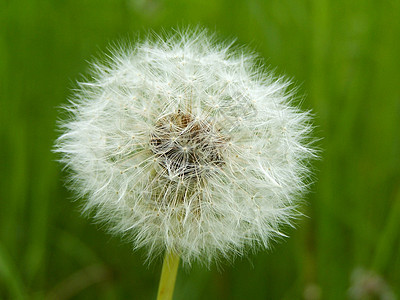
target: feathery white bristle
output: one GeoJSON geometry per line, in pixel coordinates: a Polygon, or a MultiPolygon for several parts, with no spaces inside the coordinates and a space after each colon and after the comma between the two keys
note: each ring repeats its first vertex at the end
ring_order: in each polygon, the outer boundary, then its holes
{"type": "Polygon", "coordinates": [[[81,83],[68,109],[73,115],[61,125],[63,133],[56,142],[56,151],[61,154],[61,160],[71,171],[71,186],[81,197],[85,197],[85,211],[94,211],[96,219],[107,224],[113,233],[121,234],[132,240],[135,248],[147,247],[149,258],[166,250],[178,252],[185,264],[197,260],[208,263],[220,257],[230,258],[241,254],[247,249],[258,245],[268,247],[272,238],[285,235],[279,229],[298,215],[296,208],[299,198],[307,186],[306,180],[309,173],[308,161],[315,153],[310,144],[310,114],[292,106],[288,81],[261,70],[256,59],[218,41],[204,30],[176,32],[164,38],[149,39],[126,49],[116,50],[106,64],[94,64],[93,81],[81,83]]]}

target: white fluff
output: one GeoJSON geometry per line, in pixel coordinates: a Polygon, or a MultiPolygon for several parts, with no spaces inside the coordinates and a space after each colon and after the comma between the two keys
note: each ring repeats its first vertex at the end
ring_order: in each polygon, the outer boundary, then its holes
{"type": "Polygon", "coordinates": [[[204,30],[188,30],[139,42],[134,46],[116,50],[105,64],[93,64],[93,81],[79,84],[79,88],[67,109],[71,117],[61,123],[63,133],[56,142],[56,151],[61,154],[61,160],[70,170],[71,187],[84,199],[84,210],[94,212],[94,218],[107,224],[111,232],[125,236],[133,242],[135,248],[147,247],[149,259],[165,250],[178,252],[184,263],[190,263],[194,260],[209,263],[221,257],[231,258],[257,246],[268,247],[272,238],[285,235],[279,229],[299,214],[296,209],[299,198],[306,188],[308,175],[308,160],[314,155],[309,136],[311,129],[309,113],[303,112],[290,104],[292,96],[288,88],[289,82],[266,73],[255,58],[218,41],[204,30]]]}

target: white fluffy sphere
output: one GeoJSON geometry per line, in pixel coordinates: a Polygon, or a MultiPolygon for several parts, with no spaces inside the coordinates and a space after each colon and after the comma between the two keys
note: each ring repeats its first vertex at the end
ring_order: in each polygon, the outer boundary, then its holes
{"type": "Polygon", "coordinates": [[[292,96],[288,88],[289,82],[265,72],[255,58],[218,41],[203,30],[176,32],[165,37],[150,38],[135,45],[114,51],[107,63],[93,65],[93,80],[81,84],[67,108],[71,116],[60,125],[63,131],[56,144],[56,151],[61,153],[61,160],[70,170],[71,187],[84,199],[85,211],[94,211],[94,218],[105,223],[113,233],[122,234],[133,242],[135,248],[146,247],[150,258],[166,250],[176,252],[186,264],[198,259],[202,262],[208,263],[220,257],[230,258],[256,246],[268,247],[272,238],[282,234],[279,229],[298,215],[296,208],[299,198],[306,188],[309,158],[314,155],[309,136],[311,129],[309,113],[301,111],[290,103],[292,96]]]}

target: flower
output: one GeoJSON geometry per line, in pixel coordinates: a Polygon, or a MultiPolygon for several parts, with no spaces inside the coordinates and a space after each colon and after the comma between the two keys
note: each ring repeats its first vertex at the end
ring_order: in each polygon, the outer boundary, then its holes
{"type": "Polygon", "coordinates": [[[61,154],[61,161],[71,170],[69,186],[84,200],[84,212],[91,211],[96,220],[106,224],[112,233],[123,235],[133,242],[135,248],[146,247],[150,258],[166,250],[177,253],[185,264],[197,260],[208,263],[221,257],[232,258],[258,246],[269,247],[271,239],[284,235],[280,230],[297,216],[298,199],[306,189],[309,172],[308,161],[315,153],[311,146],[309,134],[312,128],[309,112],[302,112],[291,104],[293,97],[289,81],[266,72],[256,57],[219,40],[205,30],[197,30],[178,31],[164,37],[149,38],[132,46],[114,50],[107,63],[94,63],[92,70],[93,79],[80,84],[67,110],[71,116],[61,124],[62,134],[56,142],[56,151],[61,154]]]}
{"type": "Polygon", "coordinates": [[[351,275],[351,285],[348,291],[348,295],[349,299],[355,300],[370,299],[395,300],[396,298],[391,287],[388,284],[383,277],[372,271],[359,267],[354,269],[351,275]]]}

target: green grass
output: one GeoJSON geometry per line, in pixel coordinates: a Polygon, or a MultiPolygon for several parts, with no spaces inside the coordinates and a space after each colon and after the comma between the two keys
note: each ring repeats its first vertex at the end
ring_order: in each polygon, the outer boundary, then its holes
{"type": "Polygon", "coordinates": [[[82,299],[155,299],[161,262],[157,261],[149,266],[143,265],[143,251],[132,252],[130,245],[108,235],[98,226],[80,215],[78,204],[63,186],[64,175],[50,150],[57,135],[55,128],[59,112],[57,108],[65,102],[76,79],[88,69],[87,61],[106,48],[111,42],[153,29],[157,30],[183,24],[202,25],[217,30],[222,37],[238,37],[239,44],[251,44],[279,74],[288,74],[300,87],[300,94],[306,95],[303,105],[315,113],[316,136],[321,138],[322,159],[316,163],[315,184],[307,198],[309,204],[304,209],[308,217],[298,222],[298,230],[288,230],[290,238],[275,244],[274,249],[237,260],[234,264],[208,270],[198,266],[179,272],[175,299],[303,299],[304,291],[314,285],[321,294],[321,299],[346,299],[353,271],[360,267],[379,273],[396,295],[400,295],[400,114],[400,1],[380,1],[310,0],[186,1],[137,0],[115,1],[15,1],[5,0],[0,3],[0,273],[0,298],[13,299],[73,298],[82,299]]]}

